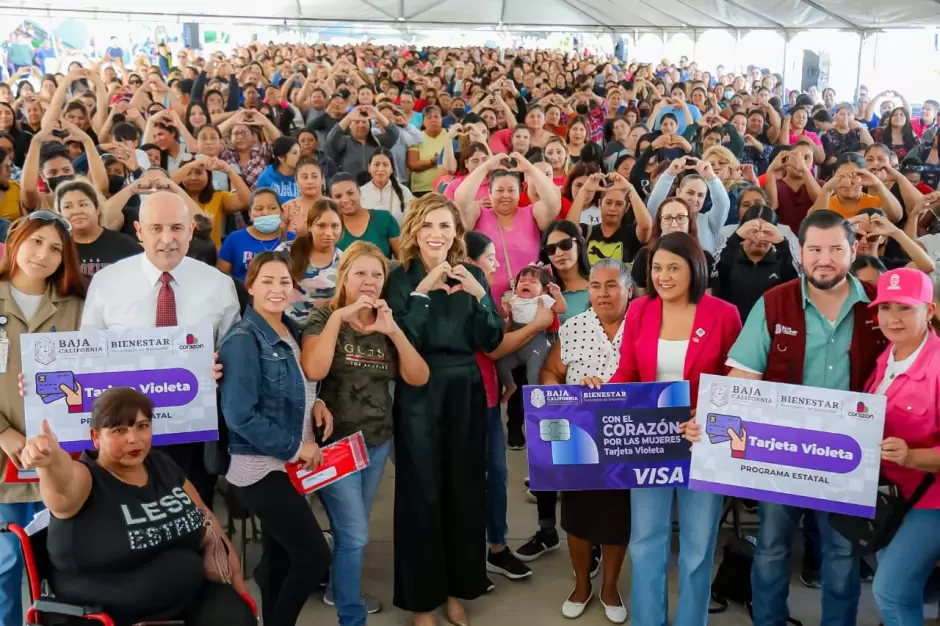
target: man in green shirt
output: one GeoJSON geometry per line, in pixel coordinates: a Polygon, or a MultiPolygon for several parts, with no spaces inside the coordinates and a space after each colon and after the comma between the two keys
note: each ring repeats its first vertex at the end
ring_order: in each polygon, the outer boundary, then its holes
{"type": "MultiPolygon", "coordinates": [[[[871,373],[862,371],[873,366],[879,351],[867,306],[870,301],[866,286],[848,273],[857,249],[854,227],[841,216],[831,211],[819,211],[808,216],[802,223],[799,235],[803,277],[770,290],[755,305],[729,355],[730,376],[844,390],[854,388],[871,373]],[[852,346],[856,341],[870,347],[852,346]]],[[[788,614],[787,601],[791,571],[789,562],[792,534],[804,511],[801,507],[760,501],[759,508],[760,525],[751,574],[753,601],[753,621],[756,626],[778,626],[788,614]]],[[[860,594],[859,560],[848,541],[829,527],[827,512],[815,510],[807,512],[815,517],[820,531],[822,559],[822,624],[855,624],[860,594]]]]}

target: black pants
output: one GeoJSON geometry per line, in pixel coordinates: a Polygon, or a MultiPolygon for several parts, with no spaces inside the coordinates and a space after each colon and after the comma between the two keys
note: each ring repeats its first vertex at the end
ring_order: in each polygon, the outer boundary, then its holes
{"type": "MultiPolygon", "coordinates": [[[[179,614],[170,616],[174,620],[182,620],[186,626],[257,626],[257,621],[251,610],[250,605],[229,585],[205,581],[194,602],[179,614]]],[[[151,621],[150,617],[139,616],[134,617],[115,615],[111,615],[117,626],[129,626],[144,621],[151,621]]],[[[45,622],[53,626],[87,626],[92,623],[86,620],[74,619],[56,620],[52,618],[45,622]]]]}
{"type": "Polygon", "coordinates": [[[536,491],[532,493],[536,496],[538,519],[540,527],[556,527],[556,510],[558,498],[558,491],[536,491]]]}
{"type": "Polygon", "coordinates": [[[197,603],[186,611],[183,617],[186,626],[256,626],[257,621],[248,604],[231,586],[217,583],[207,582],[204,586],[197,603]]]}
{"type": "Polygon", "coordinates": [[[415,612],[432,612],[450,597],[472,600],[486,592],[485,490],[487,409],[480,369],[471,358],[453,364],[445,362],[431,362],[431,378],[427,385],[417,388],[398,382],[395,403],[395,440],[396,466],[394,522],[394,605],[404,610],[415,612]]]}
{"type": "Polygon", "coordinates": [[[236,496],[262,522],[262,559],[255,573],[262,599],[261,612],[265,626],[294,626],[308,598],[326,574],[330,565],[330,551],[317,521],[305,498],[295,489],[284,472],[274,471],[253,485],[246,487],[231,486],[236,496]]]}
{"type": "Polygon", "coordinates": [[[172,458],[182,470],[189,481],[193,484],[206,506],[212,510],[217,477],[210,475],[206,468],[204,460],[205,456],[204,443],[200,442],[164,446],[160,448],[172,458]]]}
{"type": "Polygon", "coordinates": [[[525,367],[519,367],[512,371],[513,380],[517,388],[515,392],[509,399],[507,403],[507,427],[510,432],[514,430],[521,432],[524,424],[523,386],[528,384],[525,367]]]}

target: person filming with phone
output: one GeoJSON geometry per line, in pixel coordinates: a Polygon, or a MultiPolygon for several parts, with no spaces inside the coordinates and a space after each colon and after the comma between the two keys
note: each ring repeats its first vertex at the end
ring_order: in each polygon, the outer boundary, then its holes
{"type": "Polygon", "coordinates": [[[337,165],[340,172],[345,172],[358,177],[366,172],[372,154],[380,147],[391,150],[399,139],[399,128],[371,105],[355,107],[337,124],[331,129],[326,139],[325,149],[327,154],[337,165]],[[372,134],[372,122],[381,130],[380,134],[372,134]]]}

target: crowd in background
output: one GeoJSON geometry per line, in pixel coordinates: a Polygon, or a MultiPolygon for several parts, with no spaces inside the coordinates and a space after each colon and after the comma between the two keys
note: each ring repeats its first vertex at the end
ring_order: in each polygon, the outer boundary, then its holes
{"type": "MultiPolygon", "coordinates": [[[[46,507],[54,589],[63,599],[102,606],[121,623],[176,618],[195,625],[252,623],[237,555],[213,566],[214,500],[219,492],[248,508],[262,522],[263,556],[255,572],[265,624],[291,626],[321,581],[342,626],[361,625],[383,605],[360,587],[371,508],[389,458],[396,464],[394,602],[421,626],[433,625],[440,606],[450,624],[469,624],[465,604],[494,588],[486,572],[517,580],[532,576],[530,563],[560,547],[557,492],[533,492],[535,534],[516,549],[507,546],[507,451],[525,449],[522,385],[689,380],[695,397],[700,374],[720,374],[888,395],[882,471],[910,498],[923,478],[940,470],[940,353],[933,282],[940,255],[940,162],[936,100],[913,107],[897,92],[837,94],[831,89],[786,90],[780,77],[750,66],[742,74],[689,62],[649,64],[543,50],[251,44],[227,54],[170,49],[160,42],[154,55],[126,66],[120,56],[71,63],[55,75],[24,65],[0,89],[0,324],[10,355],[0,376],[0,463],[39,468],[40,483],[0,483],[0,521],[23,523],[46,507]],[[26,440],[18,336],[30,332],[198,325],[213,326],[223,439],[211,464],[200,443],[150,449],[153,407],[141,394],[110,392],[97,401],[91,425],[96,449],[72,460],[49,429],[26,440]],[[329,519],[329,535],[285,474],[285,462],[317,467],[322,445],[362,431],[371,461],[369,468],[317,492],[329,519]],[[130,509],[165,500],[164,512],[178,520],[173,531],[139,549],[122,541],[130,509]],[[133,584],[116,594],[116,575],[133,584]],[[798,341],[779,329],[800,329],[798,341]]],[[[722,497],[683,488],[561,493],[561,519],[577,581],[561,612],[579,618],[596,594],[610,622],[665,626],[673,502],[679,501],[679,598],[671,624],[707,624],[722,497]],[[629,601],[621,597],[617,581],[627,552],[631,555],[629,601]]],[[[920,625],[928,579],[940,555],[940,486],[922,495],[872,569],[828,523],[827,515],[761,502],[752,577],[754,623],[775,626],[786,621],[791,540],[798,524],[806,541],[800,580],[822,590],[822,625],[855,624],[863,579],[869,578],[885,625],[920,625]]],[[[12,537],[0,536],[0,623],[21,625],[21,558],[12,537]]],[[[690,442],[700,435],[694,420],[682,426],[690,442]]]]}

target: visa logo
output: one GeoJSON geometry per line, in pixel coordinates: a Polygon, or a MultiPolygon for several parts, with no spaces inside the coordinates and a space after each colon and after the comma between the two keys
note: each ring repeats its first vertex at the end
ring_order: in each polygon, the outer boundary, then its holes
{"type": "Polygon", "coordinates": [[[633,468],[638,485],[669,485],[684,482],[684,473],[682,467],[676,467],[671,469],[666,467],[661,467],[657,468],[633,468]]]}

